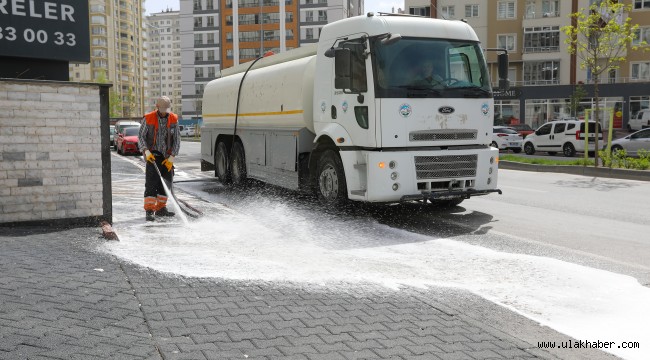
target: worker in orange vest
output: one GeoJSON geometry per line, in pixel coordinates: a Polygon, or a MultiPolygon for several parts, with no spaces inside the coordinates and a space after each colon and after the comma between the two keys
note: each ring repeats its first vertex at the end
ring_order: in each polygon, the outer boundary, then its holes
{"type": "Polygon", "coordinates": [[[156,216],[174,216],[175,214],[167,209],[167,196],[161,179],[153,166],[157,166],[161,174],[171,189],[173,178],[174,159],[178,154],[180,147],[180,134],[177,115],[171,112],[171,100],[166,96],[161,96],[156,102],[156,110],[146,114],[143,119],[139,132],[138,146],[146,160],[146,173],[144,199],[144,206],[147,221],[154,221],[156,216]]]}

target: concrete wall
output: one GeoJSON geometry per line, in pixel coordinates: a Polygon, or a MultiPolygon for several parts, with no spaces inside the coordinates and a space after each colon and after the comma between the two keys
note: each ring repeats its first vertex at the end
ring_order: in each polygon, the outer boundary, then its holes
{"type": "Polygon", "coordinates": [[[72,221],[95,219],[111,220],[110,155],[102,154],[106,142],[105,151],[109,152],[108,143],[107,86],[51,81],[33,81],[0,79],[0,164],[0,223],[31,222],[47,222],[57,219],[72,221]],[[108,188],[105,177],[108,172],[108,188]]]}

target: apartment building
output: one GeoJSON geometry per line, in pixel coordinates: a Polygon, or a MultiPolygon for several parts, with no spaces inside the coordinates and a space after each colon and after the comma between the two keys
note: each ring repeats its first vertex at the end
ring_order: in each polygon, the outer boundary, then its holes
{"type": "MultiPolygon", "coordinates": [[[[500,124],[523,122],[536,127],[550,120],[570,115],[569,100],[577,84],[582,84],[588,95],[582,100],[577,117],[585,116],[585,110],[595,107],[593,96],[593,77],[589,70],[581,70],[579,59],[567,52],[565,42],[566,37],[561,28],[571,23],[570,15],[598,0],[433,0],[406,0],[406,13],[455,20],[463,19],[474,27],[480,40],[485,48],[504,48],[508,50],[510,61],[509,75],[512,91],[495,94],[495,123],[500,124]]],[[[608,109],[603,114],[613,113],[615,128],[625,128],[628,119],[641,109],[650,107],[650,62],[647,52],[629,51],[625,62],[617,70],[613,70],[600,80],[601,105],[608,109]]],[[[650,0],[626,0],[625,3],[632,5],[632,9],[628,15],[634,24],[640,24],[639,38],[650,42],[650,0]]],[[[493,79],[496,85],[496,52],[485,52],[493,79]]]]}
{"type": "Polygon", "coordinates": [[[155,101],[161,96],[167,96],[171,99],[174,113],[182,114],[181,69],[181,46],[180,23],[180,11],[167,10],[157,13],[153,13],[146,17],[145,30],[147,35],[145,44],[148,56],[147,63],[148,85],[145,91],[145,112],[155,108],[155,101]]]}
{"type": "MultiPolygon", "coordinates": [[[[208,82],[218,76],[221,69],[235,65],[235,54],[239,53],[238,64],[253,60],[268,51],[279,52],[280,46],[280,0],[238,0],[237,5],[237,42],[233,41],[235,24],[233,9],[233,0],[180,0],[181,73],[182,115],[184,119],[198,119],[201,113],[203,89],[208,82]],[[238,42],[238,48],[235,52],[234,44],[238,42]]],[[[325,24],[348,17],[363,14],[363,0],[284,0],[285,28],[285,49],[288,50],[309,43],[317,42],[321,29],[325,24]]]]}
{"type": "Polygon", "coordinates": [[[121,114],[115,114],[125,117],[142,115],[145,108],[144,104],[145,78],[145,55],[143,47],[143,0],[89,0],[90,32],[90,50],[91,60],[89,64],[69,64],[69,76],[71,81],[88,82],[106,81],[113,84],[112,91],[116,92],[121,102],[121,114]]]}

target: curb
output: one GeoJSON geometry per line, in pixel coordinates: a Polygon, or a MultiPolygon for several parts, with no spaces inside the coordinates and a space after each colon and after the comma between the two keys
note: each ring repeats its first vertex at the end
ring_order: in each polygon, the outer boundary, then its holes
{"type": "Polygon", "coordinates": [[[650,181],[650,171],[644,170],[634,170],[624,169],[604,168],[600,167],[598,168],[581,166],[565,165],[542,165],[530,164],[499,160],[499,169],[518,170],[536,172],[547,172],[562,173],[595,177],[613,178],[631,180],[646,181],[650,181]]]}
{"type": "Polygon", "coordinates": [[[108,240],[112,240],[119,241],[117,234],[112,228],[111,223],[110,225],[107,221],[103,221],[101,222],[103,237],[108,240]]]}

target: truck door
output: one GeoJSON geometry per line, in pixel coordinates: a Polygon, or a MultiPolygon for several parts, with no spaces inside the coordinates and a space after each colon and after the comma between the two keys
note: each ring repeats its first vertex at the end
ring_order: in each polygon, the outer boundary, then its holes
{"type": "MultiPolygon", "coordinates": [[[[332,120],[344,127],[352,139],[350,145],[365,147],[376,147],[375,129],[374,92],[374,86],[371,86],[372,77],[371,66],[366,54],[367,40],[357,38],[340,43],[338,47],[349,50],[350,62],[349,85],[341,86],[335,81],[335,90],[332,99],[332,120]]],[[[341,70],[335,60],[335,77],[341,77],[341,70]]]]}

